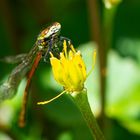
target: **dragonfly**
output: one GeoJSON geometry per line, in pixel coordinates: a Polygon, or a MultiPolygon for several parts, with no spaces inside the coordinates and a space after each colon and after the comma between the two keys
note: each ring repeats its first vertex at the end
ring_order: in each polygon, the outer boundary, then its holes
{"type": "MultiPolygon", "coordinates": [[[[55,22],[53,23],[42,31],[40,33],[37,38],[35,43],[32,49],[26,54],[21,54],[14,56],[8,56],[0,60],[13,64],[15,63],[19,63],[12,71],[9,76],[7,80],[2,84],[0,86],[0,102],[4,101],[4,100],[12,98],[15,94],[22,79],[26,76],[27,76],[27,81],[24,93],[22,109],[21,113],[20,117],[21,116],[20,120],[23,120],[25,112],[26,105],[27,103],[28,91],[31,81],[31,80],[38,65],[42,58],[45,62],[48,60],[50,53],[51,52],[59,56],[60,49],[63,41],[66,40],[70,42],[72,41],[66,37],[60,36],[61,26],[61,24],[57,22],[55,22]]],[[[19,121],[22,122],[24,121],[19,121]]]]}

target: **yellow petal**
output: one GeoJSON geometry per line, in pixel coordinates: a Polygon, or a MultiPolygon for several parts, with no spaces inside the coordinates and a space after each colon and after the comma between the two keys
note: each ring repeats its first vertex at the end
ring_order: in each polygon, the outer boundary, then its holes
{"type": "Polygon", "coordinates": [[[60,62],[61,61],[54,57],[52,58],[50,58],[50,60],[52,67],[54,77],[57,82],[63,85],[64,84],[63,80],[62,76],[63,78],[63,71],[62,66],[60,62]]]}
{"type": "Polygon", "coordinates": [[[75,56],[75,59],[73,60],[75,64],[79,69],[81,73],[84,80],[86,80],[86,68],[83,60],[82,59],[80,52],[77,52],[75,56]]]}

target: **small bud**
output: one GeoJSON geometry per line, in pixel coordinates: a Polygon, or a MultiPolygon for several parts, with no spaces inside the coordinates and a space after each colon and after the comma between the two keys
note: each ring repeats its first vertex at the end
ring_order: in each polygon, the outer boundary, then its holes
{"type": "Polygon", "coordinates": [[[118,5],[122,0],[104,0],[105,6],[108,10],[109,9],[113,7],[114,6],[118,5]]]}

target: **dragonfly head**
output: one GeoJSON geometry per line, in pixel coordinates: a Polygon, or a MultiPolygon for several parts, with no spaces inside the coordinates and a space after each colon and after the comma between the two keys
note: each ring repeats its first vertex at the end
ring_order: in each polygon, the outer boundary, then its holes
{"type": "Polygon", "coordinates": [[[54,22],[54,23],[42,31],[39,35],[37,39],[38,45],[45,46],[48,40],[49,41],[51,39],[56,38],[60,33],[61,28],[61,24],[57,22],[54,22]]]}
{"type": "Polygon", "coordinates": [[[61,24],[57,22],[54,22],[54,23],[43,31],[42,30],[42,34],[44,34],[44,38],[48,38],[53,37],[60,34],[61,26],[61,24]]]}

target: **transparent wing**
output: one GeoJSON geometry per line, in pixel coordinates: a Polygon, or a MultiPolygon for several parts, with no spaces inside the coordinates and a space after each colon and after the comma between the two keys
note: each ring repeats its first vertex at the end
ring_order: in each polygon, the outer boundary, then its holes
{"type": "Polygon", "coordinates": [[[21,63],[27,56],[27,54],[23,53],[25,54],[20,54],[13,56],[7,56],[3,58],[0,58],[0,61],[11,64],[21,63]]]}
{"type": "Polygon", "coordinates": [[[31,66],[29,65],[32,65],[28,62],[24,63],[22,63],[18,65],[18,66],[14,68],[10,75],[9,74],[8,80],[1,85],[0,86],[0,101],[3,100],[13,97],[14,93],[15,94],[19,84],[22,79],[26,74],[29,70],[31,66]]]}
{"type": "Polygon", "coordinates": [[[32,63],[34,60],[34,58],[38,50],[38,48],[36,47],[34,47],[25,58],[18,66],[13,69],[7,80],[7,81],[0,85],[0,102],[6,99],[12,98],[16,92],[19,84],[20,82],[30,69],[32,65],[32,63]]]}

